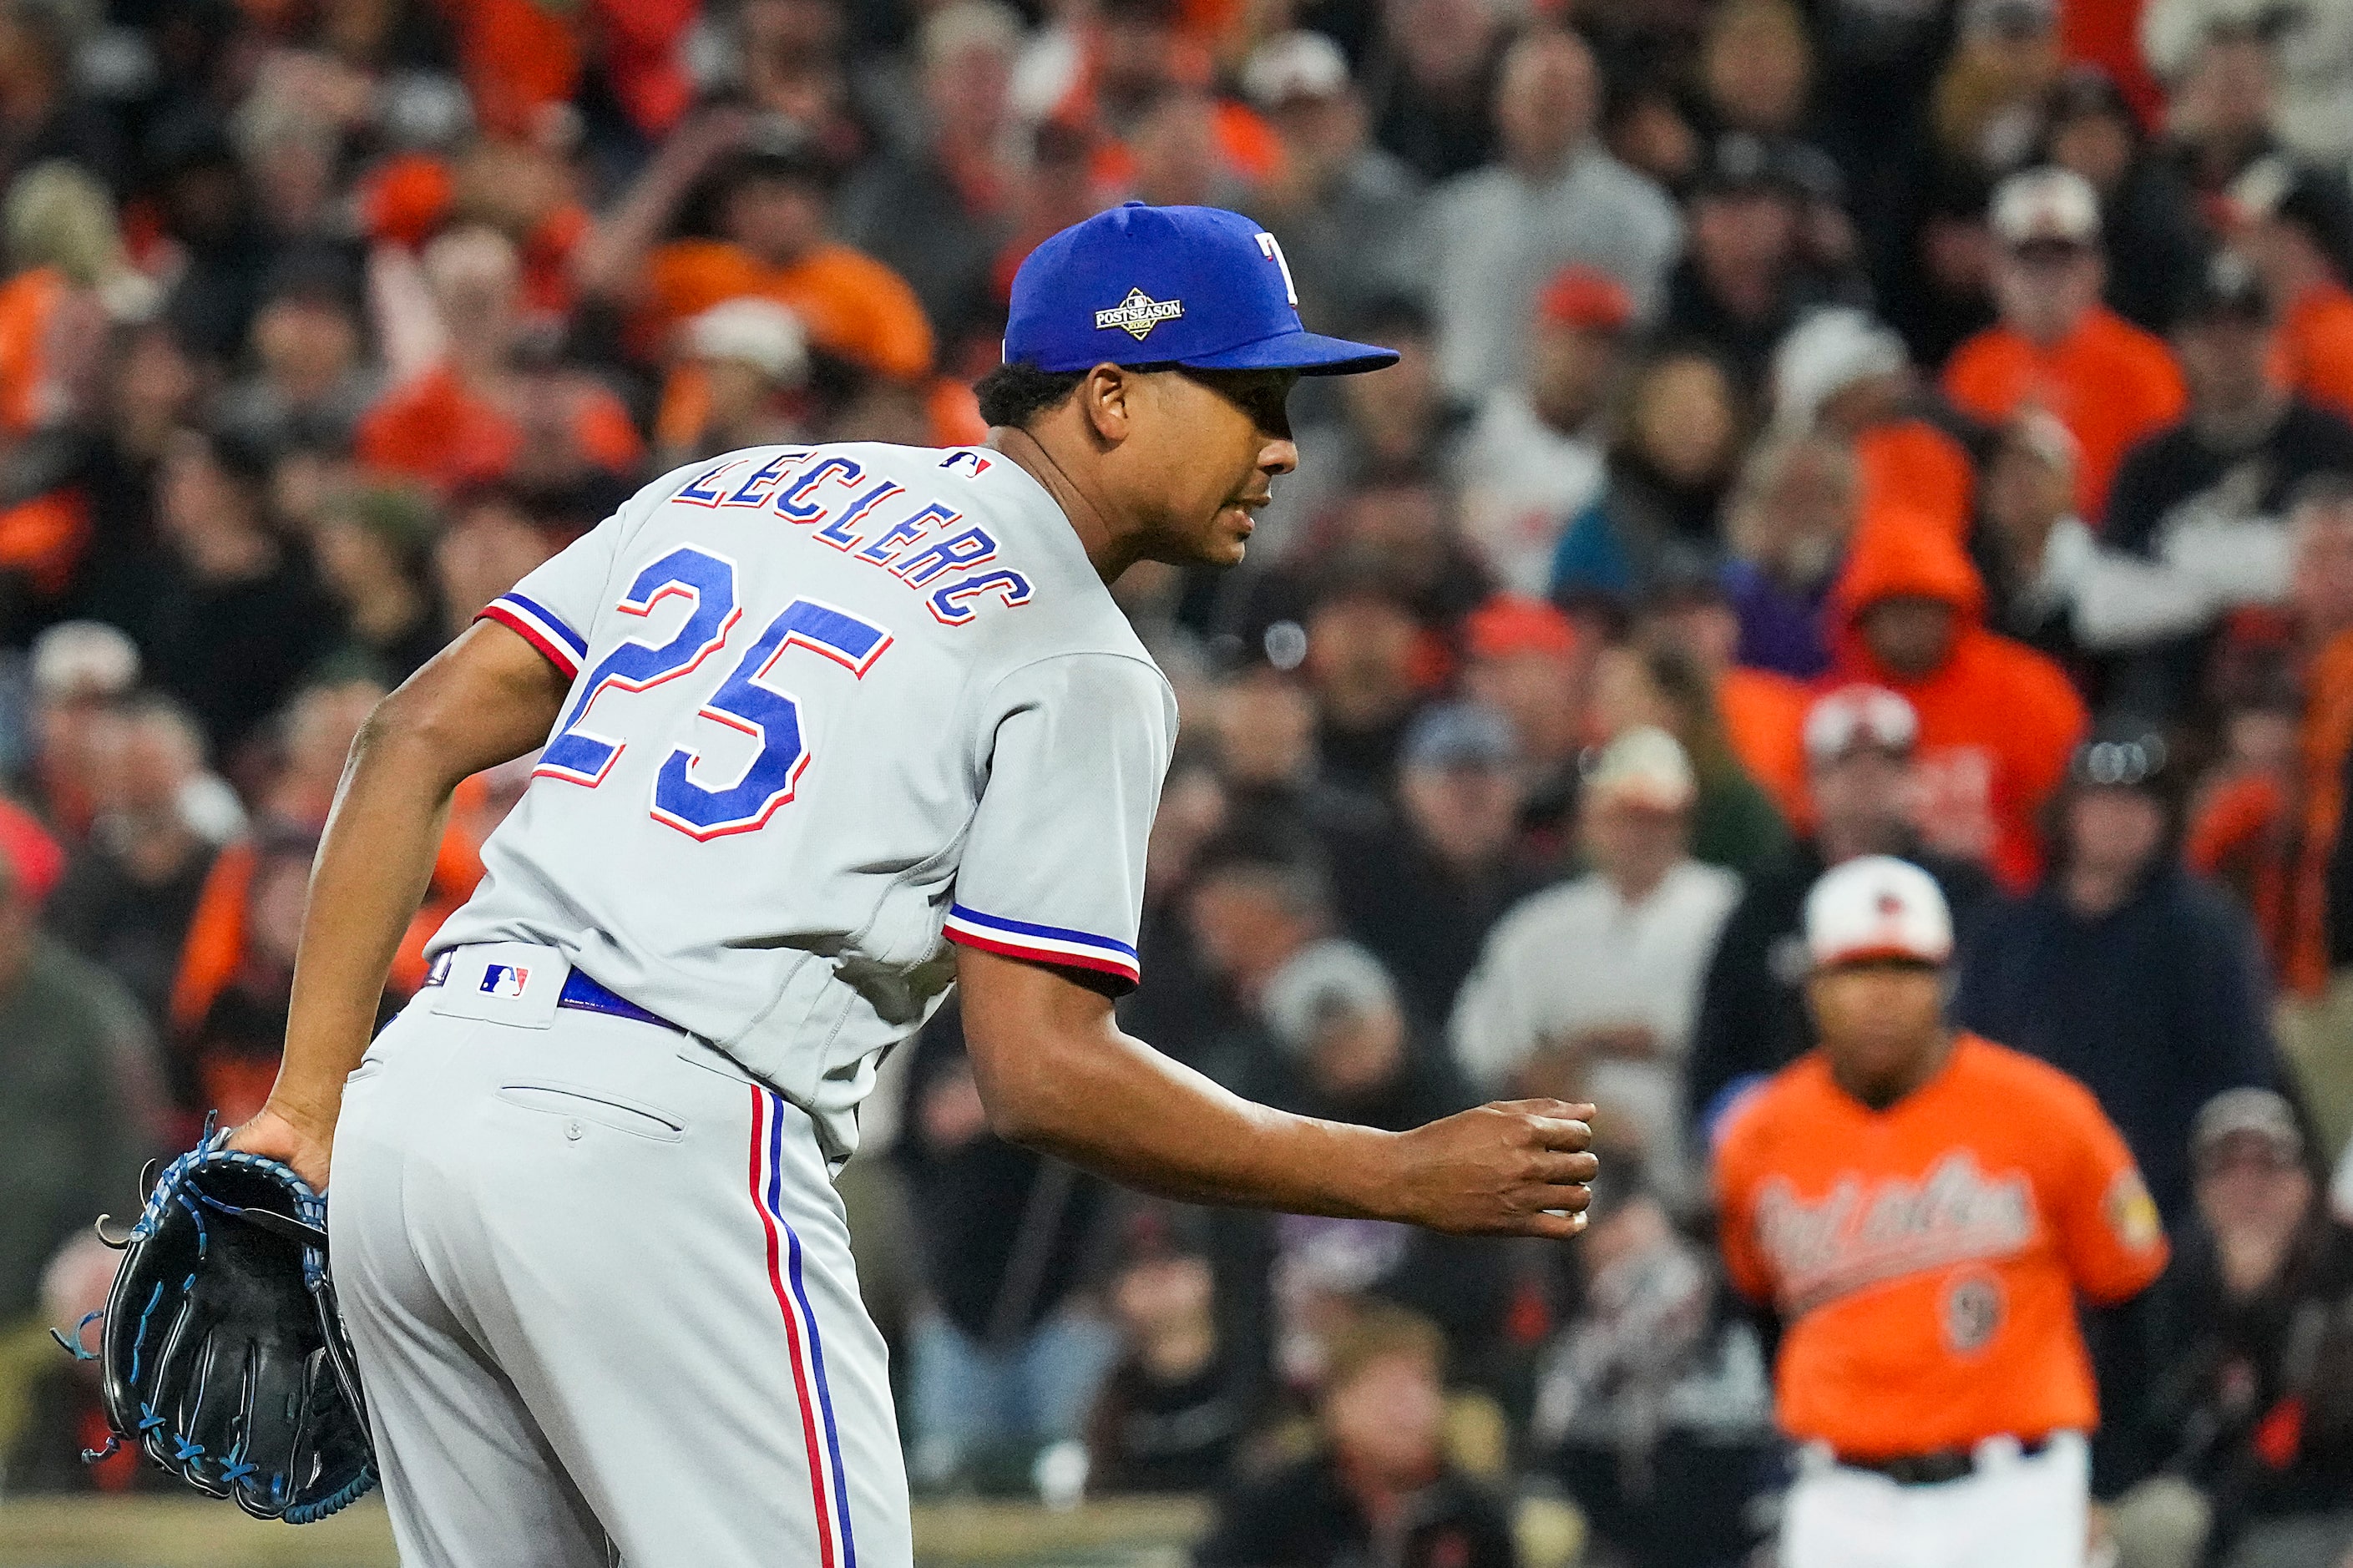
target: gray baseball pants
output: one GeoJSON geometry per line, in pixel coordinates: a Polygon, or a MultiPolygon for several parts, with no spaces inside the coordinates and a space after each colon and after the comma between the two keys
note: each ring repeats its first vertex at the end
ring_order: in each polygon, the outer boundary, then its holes
{"type": "Polygon", "coordinates": [[[807,1118],[704,1043],[664,1027],[551,1005],[543,962],[562,983],[562,956],[536,949],[531,996],[500,997],[464,949],[448,984],[427,990],[383,1032],[349,1083],[336,1138],[329,1202],[332,1273],[358,1356],[398,1549],[406,1568],[906,1568],[912,1560],[907,1493],[881,1341],[860,1304],[843,1213],[807,1118]]]}

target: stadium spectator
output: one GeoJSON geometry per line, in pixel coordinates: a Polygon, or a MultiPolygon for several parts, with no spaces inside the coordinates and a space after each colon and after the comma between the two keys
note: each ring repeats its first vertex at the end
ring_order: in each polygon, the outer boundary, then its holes
{"type": "MultiPolygon", "coordinates": [[[[1498,129],[1493,110],[1495,85],[1510,16],[1495,0],[1408,0],[1381,15],[1379,35],[1372,54],[1367,90],[1378,142],[1427,179],[1438,179],[1475,169],[1493,161],[1498,129]]],[[[1348,25],[1335,12],[1332,21],[1344,29],[1348,25]]]]}
{"type": "Polygon", "coordinates": [[[2211,244],[2179,174],[2147,146],[2142,121],[2114,75],[2098,64],[2077,63],[2058,79],[2042,107],[2042,155],[2050,164],[2079,174],[2097,195],[2109,262],[2105,298],[2112,310],[2145,330],[2160,333],[2170,325],[2178,302],[2191,286],[2211,244]]]}
{"type": "Polygon", "coordinates": [[[1850,448],[1835,439],[1818,435],[1769,438],[1750,450],[1727,504],[1725,529],[1729,552],[1723,577],[1739,622],[1738,656],[1740,663],[1803,680],[1818,678],[1830,668],[1834,637],[1831,603],[1859,515],[1864,478],[1850,448]]]}
{"type": "Polygon", "coordinates": [[[1594,500],[1604,482],[1602,411],[1621,370],[1633,303],[1621,284],[1593,268],[1573,264],[1554,276],[1537,297],[1526,378],[1494,386],[1484,395],[1454,458],[1455,479],[1463,492],[1463,531],[1503,585],[1515,594],[1541,595],[1550,581],[1562,531],[1594,500]]]}
{"type": "Polygon", "coordinates": [[[163,1146],[159,1064],[137,1005],[112,978],[42,931],[12,867],[0,867],[0,1060],[11,1089],[0,1109],[10,1156],[0,1163],[0,1190],[8,1199],[0,1212],[0,1320],[19,1321],[37,1306],[42,1270],[64,1242],[81,1232],[101,1210],[128,1208],[140,1164],[163,1146]]]}
{"type": "Polygon", "coordinates": [[[1198,1492],[1212,1489],[1228,1475],[1253,1414],[1247,1368],[1239,1366],[1216,1314],[1212,1252],[1196,1215],[1168,1205],[1142,1206],[1125,1218],[1120,1260],[1105,1289],[1106,1300],[1122,1336],[1122,1356],[1104,1380],[1088,1427],[1089,1487],[1105,1492],[1198,1492]]]}
{"type": "Polygon", "coordinates": [[[445,616],[432,591],[429,556],[437,521],[429,505],[416,492],[375,485],[330,495],[311,527],[311,540],[323,585],[339,605],[350,645],[389,687],[406,678],[445,646],[445,616]]]}
{"type": "Polygon", "coordinates": [[[628,310],[632,343],[639,353],[656,353],[677,326],[728,299],[754,294],[790,308],[807,327],[811,345],[874,374],[905,381],[928,374],[935,353],[933,331],[914,293],[894,271],[829,236],[826,201],[836,169],[823,148],[789,121],[752,122],[721,112],[670,143],[585,243],[577,263],[583,293],[628,310]],[[694,188],[708,177],[713,185],[722,237],[664,239],[664,234],[694,188]]]}
{"type": "Polygon", "coordinates": [[[2274,379],[2280,341],[2263,288],[2245,260],[2226,251],[2211,263],[2180,309],[2172,337],[2190,396],[2185,419],[2130,449],[2118,471],[2100,541],[2150,563],[2126,578],[2096,570],[2074,589],[2076,630],[2088,649],[2139,656],[2108,685],[2107,699],[2153,714],[2179,711],[2197,694],[2207,641],[2200,637],[2218,616],[2239,605],[2276,605],[2287,596],[2289,559],[2283,517],[2298,485],[2316,473],[2353,471],[2353,426],[2274,379]]]}
{"type": "Polygon", "coordinates": [[[1836,679],[1887,686],[1910,700],[1920,719],[1918,825],[1926,847],[1986,865],[2009,888],[2030,886],[2042,862],[2038,813],[2064,773],[2068,757],[2085,723],[2085,709],[2062,670],[2041,654],[1985,629],[1983,584],[1957,541],[1933,521],[1894,513],[1867,520],[1831,594],[1836,679]]]}
{"type": "MultiPolygon", "coordinates": [[[[1409,1022],[1392,978],[1371,953],[1351,942],[1325,938],[1298,951],[1269,977],[1253,1019],[1264,1044],[1238,1080],[1238,1091],[1286,1110],[1400,1131],[1474,1103],[1451,1057],[1409,1022]]],[[[1389,1223],[1341,1216],[1235,1215],[1229,1228],[1264,1265],[1250,1268],[1250,1314],[1272,1327],[1276,1370],[1290,1383],[1310,1382],[1324,1362],[1331,1333],[1372,1298],[1407,1306],[1433,1319],[1465,1365],[1484,1364],[1507,1306],[1506,1258],[1475,1239],[1440,1236],[1389,1223]]]]}
{"type": "Polygon", "coordinates": [[[1767,1361],[1755,1327],[1733,1300],[1713,1255],[1678,1230],[1666,1205],[1648,1189],[1638,1161],[1620,1154],[1609,1163],[1581,1249],[1584,1279],[1575,1311],[1546,1342],[1535,1377],[1530,1431],[1548,1469],[1583,1509],[1599,1547],[1633,1568],[1694,1568],[1738,1560],[1757,1543],[1753,1505],[1768,1483],[1776,1456],[1767,1361]]]}
{"type": "Polygon", "coordinates": [[[1193,1551],[1198,1568],[1251,1568],[1268,1563],[1333,1568],[1378,1553],[1404,1568],[1514,1568],[1519,1559],[1503,1503],[1453,1468],[1443,1447],[1445,1341],[1434,1325],[1399,1308],[1371,1306],[1334,1339],[1316,1399],[1318,1449],[1313,1457],[1226,1491],[1207,1537],[1193,1551]]]}
{"type": "Polygon", "coordinates": [[[2078,447],[2058,418],[2039,408],[2023,410],[2000,429],[1988,457],[1969,553],[1987,584],[1989,628],[2053,658],[2086,686],[2095,686],[2098,672],[2083,658],[2079,632],[2087,596],[2063,570],[2096,558],[2091,533],[2075,511],[2078,447]]]}
{"type": "Polygon", "coordinates": [[[2353,264],[2353,203],[2340,176],[2300,169],[2274,157],[2250,166],[2232,185],[2229,199],[2237,227],[2232,240],[2260,273],[2280,321],[2279,367],[2289,385],[2306,399],[2353,418],[2353,291],[2348,290],[2346,268],[2353,264]]]}
{"type": "Polygon", "coordinates": [[[1665,334],[1710,344],[1724,357],[1744,394],[1753,397],[1765,384],[1774,349],[1810,299],[1812,283],[1799,266],[1799,237],[1802,195],[1788,149],[1743,130],[1720,135],[1699,163],[1690,195],[1688,242],[1683,258],[1669,277],[1660,329],[1665,334]]]}
{"type": "MultiPolygon", "coordinates": [[[[1782,674],[1736,662],[1741,630],[1738,613],[1721,575],[1693,575],[1662,584],[1641,605],[1630,639],[1653,653],[1669,654],[1689,668],[1667,671],[1662,685],[1703,687],[1721,727],[1721,739],[1741,778],[1753,784],[1787,827],[1807,820],[1801,728],[1811,696],[1805,683],[1782,674]]],[[[1752,855],[1760,866],[1786,849],[1786,835],[1770,826],[1752,797],[1741,807],[1754,826],[1755,847],[1723,861],[1745,871],[1752,855]]],[[[1678,716],[1678,735],[1700,760],[1704,830],[1711,771],[1722,773],[1739,795],[1750,795],[1732,774],[1707,763],[1711,742],[1678,716]]],[[[1698,713],[1704,705],[1694,700],[1675,705],[1698,713]]]]}
{"type": "Polygon", "coordinates": [[[360,422],[353,445],[363,464],[381,473],[420,480],[447,494],[473,484],[529,478],[566,483],[591,470],[628,480],[643,460],[644,444],[617,397],[593,377],[547,361],[543,346],[526,340],[518,259],[511,242],[492,229],[476,226],[445,232],[427,247],[421,262],[431,313],[410,329],[438,342],[439,350],[405,381],[396,382],[360,422]]]}
{"type": "Polygon", "coordinates": [[[1582,636],[1565,614],[1538,601],[1499,593],[1473,611],[1463,622],[1461,690],[1472,700],[1496,710],[1509,721],[1525,772],[1523,826],[1537,854],[1556,855],[1563,848],[1578,781],[1578,765],[1586,741],[1587,707],[1597,640],[1582,636]]]}
{"type": "Polygon", "coordinates": [[[164,574],[135,629],[154,684],[187,705],[206,729],[210,748],[236,771],[236,752],[337,638],[337,616],[304,556],[273,532],[268,514],[269,455],[244,436],[226,430],[187,431],[173,437],[156,479],[156,521],[170,552],[164,574]]]}
{"type": "Polygon", "coordinates": [[[2218,35],[2256,46],[2265,77],[2276,77],[2275,103],[2265,101],[2263,121],[2283,143],[2306,158],[2342,162],[2353,150],[2353,114],[2343,99],[2343,84],[2353,68],[2353,26],[2334,11],[2299,12],[2279,16],[2241,0],[2151,0],[2139,17],[2139,43],[2151,71],[2176,84],[2178,114],[2190,85],[2181,79],[2197,70],[2197,57],[2218,35]]]}
{"type": "Polygon", "coordinates": [[[2327,1211],[2296,1116],[2284,1099],[2268,1090],[2241,1088],[2215,1097],[2196,1116],[2190,1151],[2195,1175],[2195,1219],[2160,1289],[2150,1364],[2158,1369],[2141,1421],[2165,1470],[2199,1487],[2211,1524],[2203,1560],[2237,1568],[2333,1568],[2353,1546],[2353,1235],[2327,1211]]]}
{"type": "Polygon", "coordinates": [[[1413,292],[1425,268],[1416,247],[1422,181],[1399,158],[1372,143],[1366,110],[1340,47],[1320,32],[1293,31],[1261,43],[1244,64],[1241,86],[1253,106],[1267,118],[1283,154],[1275,171],[1254,195],[1253,205],[1281,245],[1300,299],[1303,320],[1333,326],[1358,321],[1377,303],[1413,292]]]}
{"type": "Polygon", "coordinates": [[[910,1479],[924,1489],[978,1479],[1025,1479],[1041,1451],[1082,1439],[1098,1389],[1119,1352],[1115,1332],[1082,1289],[1083,1250],[1102,1208],[1103,1188],[1073,1168],[994,1137],[964,1048],[960,1025],[952,1009],[935,1018],[921,1037],[908,1083],[909,1104],[896,1153],[907,1168],[911,1205],[926,1217],[920,1266],[924,1300],[911,1332],[908,1405],[910,1479]]]}
{"type": "Polygon", "coordinates": [[[1585,782],[1579,816],[1590,872],[1521,902],[1498,923],[1458,999],[1450,1027],[1453,1051],[1466,1076],[1482,1092],[1552,1093],[1574,1089],[1608,1109],[1596,1124],[1597,1138],[1609,1146],[1639,1149],[1667,1192],[1683,1195],[1683,1073],[1704,965],[1740,888],[1735,873],[1692,859],[1686,845],[1696,785],[1683,748],[1662,729],[1629,729],[1603,751],[1585,782]]]}
{"type": "Polygon", "coordinates": [[[1008,93],[1021,39],[1020,18],[994,0],[963,0],[925,16],[913,48],[920,82],[920,126],[910,144],[881,153],[848,181],[839,201],[839,226],[844,241],[905,279],[947,353],[957,357],[971,338],[993,342],[1003,313],[994,278],[996,258],[1010,237],[1018,172],[1008,156],[1014,113],[1008,93]]]}
{"type": "Polygon", "coordinates": [[[111,973],[138,1002],[152,1030],[163,1027],[183,945],[220,841],[239,826],[237,799],[224,782],[205,771],[202,736],[186,712],[164,698],[134,698],[89,721],[94,813],[88,842],[75,855],[45,908],[47,924],[61,941],[111,973]]]}
{"type": "Polygon", "coordinates": [[[2060,7],[2051,0],[1973,0],[1957,9],[1957,37],[1928,104],[1928,124],[1941,165],[1974,179],[1990,179],[2018,166],[2031,153],[2042,103],[2063,67],[2059,38],[2060,7]]]}
{"type": "Polygon", "coordinates": [[[2153,1282],[2168,1258],[2164,1233],[2123,1142],[2085,1089],[2050,1067],[1947,1025],[1943,1007],[1953,928],[1940,895],[1925,870],[1886,857],[1862,857],[1828,872],[1807,900],[1808,997],[1823,1043],[1733,1110],[1715,1150],[1721,1244],[1735,1286],[1782,1321],[1775,1378],[1777,1423],[1806,1453],[1782,1510],[1778,1559],[1785,1568],[1905,1563],[1929,1551],[1956,1564],[2080,1561],[2087,1540],[2088,1463],[2084,1436],[2097,1424],[2096,1397],[2075,1303],[2126,1300],[2153,1282]],[[1916,1222],[1889,1231],[1853,1217],[1902,1211],[1916,1222]]]}
{"type": "Polygon", "coordinates": [[[1429,205],[1429,287],[1439,326],[1440,374],[1448,389],[1470,396],[1525,374],[1525,328],[1541,287],[1565,264],[1582,261],[1613,277],[1632,293],[1639,316],[1649,319],[1660,306],[1664,278],[1682,241],[1683,223],[1666,195],[1604,151],[1593,134],[1601,95],[1599,71],[1588,47],[1573,33],[1542,26],[1519,36],[1505,51],[1493,108],[1502,160],[1494,166],[1458,175],[1437,187],[1429,205]]]}
{"type": "Polygon", "coordinates": [[[1816,700],[1804,718],[1803,737],[1811,833],[1800,840],[1788,864],[1752,878],[1727,920],[1706,969],[1688,1068],[1685,1108],[1692,1125],[1704,1133],[1727,1108],[1733,1096],[1799,1058],[1814,1044],[1814,1027],[1805,1010],[1803,917],[1806,895],[1827,869],[1866,855],[1892,855],[1923,867],[1936,879],[1951,912],[1963,952],[1993,886],[1981,867],[1923,849],[1913,820],[1919,722],[1908,700],[1883,687],[1841,687],[1816,700]]]}
{"type": "Polygon", "coordinates": [[[745,297],[723,301],[684,324],[681,357],[668,381],[656,426],[656,463],[666,468],[744,447],[787,443],[807,437],[804,393],[810,377],[807,336],[797,317],[774,300],[745,297]]]}
{"type": "Polygon", "coordinates": [[[1834,305],[1808,311],[1772,351],[1771,395],[1774,428],[1782,435],[1801,437],[1820,432],[1851,443],[1864,510],[1900,505],[1948,519],[1957,531],[1966,527],[1977,479],[1971,452],[1952,428],[1962,421],[1919,384],[1902,339],[1861,309],[1834,305]]]}
{"type": "Polygon", "coordinates": [[[1718,512],[1739,462],[1743,415],[1723,363],[1707,350],[1664,349],[1632,373],[1626,393],[1623,418],[1609,449],[1601,492],[1564,531],[1551,567],[1551,595],[1566,603],[1594,595],[1621,600],[1640,595],[1660,578],[1693,563],[1712,563],[1723,554],[1718,512]]]}
{"type": "Polygon", "coordinates": [[[291,252],[279,260],[263,284],[248,344],[254,372],[222,391],[219,415],[224,423],[276,447],[311,443],[336,448],[348,445],[361,418],[381,394],[377,375],[365,361],[360,275],[345,258],[322,247],[291,252]]]}
{"type": "Polygon", "coordinates": [[[1645,725],[1667,731],[1688,760],[1696,786],[1690,816],[1690,847],[1694,858],[1746,875],[1778,864],[1790,847],[1788,826],[1757,780],[1750,775],[1727,728],[1717,689],[1723,668],[1715,659],[1669,640],[1664,625],[1653,622],[1646,640],[1602,650],[1597,657],[1589,723],[1598,739],[1607,742],[1645,725]]]}
{"type": "MultiPolygon", "coordinates": [[[[1529,766],[1511,724],[1495,710],[1465,702],[1425,709],[1407,732],[1400,752],[1396,811],[1330,830],[1335,912],[1342,925],[1372,951],[1397,979],[1408,1014],[1426,1027],[1442,1024],[1491,928],[1508,908],[1551,879],[1547,864],[1523,847],[1520,831],[1529,766]]],[[[1489,615],[1489,637],[1499,636],[1489,615]]]]}
{"type": "Polygon", "coordinates": [[[2090,185],[2072,171],[2045,167],[2013,175],[1995,192],[1989,219],[2000,244],[1993,270],[2001,322],[1959,346],[1946,367],[1943,386],[1957,405],[1984,421],[1999,423],[2028,405],[2045,407],[2065,424],[2080,447],[2078,506],[2087,521],[2103,518],[2115,467],[2133,442],[2179,417],[2186,399],[2179,374],[2164,343],[2111,311],[2099,299],[2105,274],[2097,198],[2090,185]]]}
{"type": "Polygon", "coordinates": [[[2088,1087],[2127,1142],[2168,1226],[2179,1226],[2189,1210],[2189,1130],[2200,1106],[2224,1089],[2273,1086],[2276,1077],[2260,954],[2244,915],[2179,865],[2181,782],[2161,739],[2137,720],[2105,721],[2075,750],[2067,784],[2052,805],[2055,831],[2048,876],[2031,896],[1986,913],[1969,941],[1952,1008],[1956,1023],[2049,1061],[2088,1087]]]}

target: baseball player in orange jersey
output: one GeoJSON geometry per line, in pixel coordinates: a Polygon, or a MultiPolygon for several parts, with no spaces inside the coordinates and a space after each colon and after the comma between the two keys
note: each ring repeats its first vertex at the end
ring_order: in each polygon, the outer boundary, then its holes
{"type": "Polygon", "coordinates": [[[2046,1064],[1948,1026],[1942,1016],[1952,923],[1936,883],[1918,867],[1873,856],[1841,865],[1817,882],[1807,901],[1808,998],[1821,1043],[1730,1112],[1715,1156],[1723,1247],[1735,1283],[1778,1310],[1786,1327],[1776,1373],[1778,1423],[1806,1451],[1784,1511],[1780,1568],[2081,1568],[2086,1554],[2089,1434],[2097,1418],[2092,1369],[2076,1321],[2076,1298],[2111,1304],[2137,1293],[2159,1275],[2168,1253],[2158,1215],[2123,1141],[2084,1086],[2046,1064]]]}

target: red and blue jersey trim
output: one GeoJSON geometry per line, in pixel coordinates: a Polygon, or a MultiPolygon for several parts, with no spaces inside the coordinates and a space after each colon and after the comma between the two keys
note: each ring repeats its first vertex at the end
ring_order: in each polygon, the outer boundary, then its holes
{"type": "Polygon", "coordinates": [[[1029,922],[983,913],[958,903],[953,905],[943,927],[947,940],[985,951],[1047,964],[1078,966],[1114,975],[1133,985],[1140,982],[1140,967],[1135,947],[1119,940],[1068,928],[1029,922]]]}
{"type": "Polygon", "coordinates": [[[768,1277],[786,1328],[791,1373],[804,1438],[818,1544],[817,1568],[856,1568],[854,1536],[838,1427],[827,1377],[821,1335],[804,1282],[802,1245],[783,1212],[783,1135],[788,1108],[775,1092],[753,1084],[749,1173],[751,1194],[765,1232],[768,1277]]]}
{"type": "Polygon", "coordinates": [[[520,635],[568,679],[575,678],[587,647],[586,639],[543,606],[520,593],[511,592],[490,603],[475,618],[494,620],[520,635]]]}

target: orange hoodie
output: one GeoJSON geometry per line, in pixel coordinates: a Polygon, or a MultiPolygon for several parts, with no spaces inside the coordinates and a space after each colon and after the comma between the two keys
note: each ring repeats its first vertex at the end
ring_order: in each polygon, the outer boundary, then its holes
{"type": "Polygon", "coordinates": [[[1984,584],[1956,538],[1934,515],[1891,510],[1875,514],[1859,530],[1831,599],[1834,666],[1822,689],[1858,679],[1881,684],[1905,695],[1918,713],[1921,730],[1917,758],[1920,831],[1928,848],[1982,861],[2013,891],[2031,887],[2042,866],[2039,810],[2059,783],[2088,719],[2081,700],[2061,668],[2034,649],[1984,629],[1984,584]],[[1959,626],[1944,664],[1922,680],[1910,680],[1885,668],[1866,647],[1855,623],[1862,608],[1898,595],[1927,597],[1954,606],[1959,626]]]}

